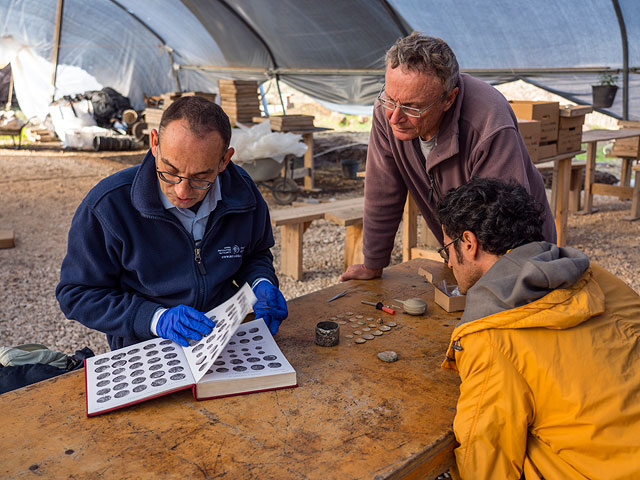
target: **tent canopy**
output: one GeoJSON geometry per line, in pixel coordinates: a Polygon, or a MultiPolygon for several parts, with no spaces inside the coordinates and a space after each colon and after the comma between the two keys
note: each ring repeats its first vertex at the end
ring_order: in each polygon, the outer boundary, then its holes
{"type": "MultiPolygon", "coordinates": [[[[0,64],[11,61],[18,100],[28,116],[44,113],[51,99],[109,86],[129,97],[136,108],[143,108],[144,96],[179,90],[216,91],[218,78],[267,80],[275,77],[337,110],[348,111],[357,106],[371,106],[383,82],[384,54],[396,39],[414,30],[445,39],[455,52],[462,70],[494,83],[522,78],[579,102],[591,103],[591,85],[598,82],[598,74],[609,69],[619,74],[618,84],[622,87],[623,45],[616,5],[626,28],[629,73],[629,119],[640,119],[640,3],[636,0],[531,1],[515,0],[323,0],[213,0],[205,2],[179,0],[0,0],[0,64]],[[57,64],[54,70],[57,18],[61,18],[57,64]],[[55,69],[56,89],[51,86],[55,69]]],[[[610,112],[621,116],[623,95],[619,93],[610,112]]]]}

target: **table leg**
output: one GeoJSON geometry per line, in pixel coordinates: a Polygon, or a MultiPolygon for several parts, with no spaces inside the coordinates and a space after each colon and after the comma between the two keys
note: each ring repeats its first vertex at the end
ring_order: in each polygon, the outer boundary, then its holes
{"type": "MultiPolygon", "coordinates": [[[[620,184],[622,186],[630,186],[630,182],[632,171],[633,158],[627,157],[622,157],[620,184]]],[[[623,200],[628,197],[620,195],[618,199],[623,200]]]]}
{"type": "Polygon", "coordinates": [[[640,219],[640,163],[635,168],[635,180],[633,190],[632,199],[632,203],[631,212],[629,216],[625,217],[624,216],[625,220],[634,221],[640,219]]]}
{"type": "Polygon", "coordinates": [[[358,224],[356,225],[350,225],[346,227],[345,249],[344,256],[344,271],[351,265],[358,264],[364,264],[364,257],[362,251],[362,244],[363,224],[358,224]]]}
{"type": "Polygon", "coordinates": [[[412,248],[417,247],[417,241],[418,209],[416,204],[410,194],[407,194],[407,198],[403,214],[403,237],[402,241],[403,255],[403,262],[410,261],[412,248]]]}
{"type": "Polygon", "coordinates": [[[303,140],[307,147],[304,157],[304,166],[306,170],[306,173],[304,177],[304,181],[303,188],[306,190],[316,191],[314,180],[313,149],[313,133],[303,133],[303,140]]]}
{"type": "Polygon", "coordinates": [[[281,226],[281,236],[280,269],[282,273],[292,277],[296,280],[302,280],[303,272],[303,235],[306,228],[302,222],[295,224],[287,224],[281,226]]]}
{"type": "Polygon", "coordinates": [[[593,199],[592,186],[594,182],[597,146],[597,142],[587,142],[587,155],[584,186],[584,208],[582,212],[588,214],[592,213],[593,199]]]}
{"type": "Polygon", "coordinates": [[[569,206],[570,178],[571,174],[571,158],[561,159],[556,161],[557,173],[557,180],[556,198],[554,199],[555,207],[555,219],[557,234],[557,246],[565,246],[567,238],[567,229],[569,206]]]}

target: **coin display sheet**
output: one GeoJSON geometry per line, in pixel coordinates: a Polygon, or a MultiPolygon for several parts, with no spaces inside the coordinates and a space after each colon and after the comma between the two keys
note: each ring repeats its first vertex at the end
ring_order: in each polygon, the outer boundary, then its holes
{"type": "Polygon", "coordinates": [[[294,372],[293,368],[278,347],[262,318],[241,325],[230,340],[226,347],[203,378],[201,383],[213,381],[249,377],[266,376],[282,373],[294,372]]]}
{"type": "Polygon", "coordinates": [[[233,297],[206,314],[210,318],[217,322],[211,333],[198,342],[192,342],[189,347],[183,347],[170,340],[159,338],[146,341],[86,359],[85,364],[85,373],[88,415],[104,412],[188,387],[198,382],[217,359],[237,328],[250,310],[256,299],[249,285],[245,284],[233,297]]]}

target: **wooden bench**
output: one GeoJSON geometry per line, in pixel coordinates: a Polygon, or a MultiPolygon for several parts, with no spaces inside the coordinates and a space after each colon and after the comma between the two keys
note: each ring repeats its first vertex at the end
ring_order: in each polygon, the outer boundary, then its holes
{"type": "Polygon", "coordinates": [[[22,130],[27,126],[26,122],[22,127],[18,128],[10,128],[0,127],[0,136],[11,136],[13,143],[14,148],[21,149],[21,144],[22,130]],[[16,146],[16,136],[18,139],[18,143],[16,146]]]}
{"type": "Polygon", "coordinates": [[[271,222],[274,227],[281,226],[281,252],[280,271],[285,274],[297,280],[302,280],[303,252],[303,235],[313,220],[324,219],[346,227],[346,234],[344,264],[345,268],[353,263],[363,263],[362,250],[362,221],[364,205],[364,197],[352,199],[273,210],[271,214],[271,222]]]}
{"type": "MultiPolygon", "coordinates": [[[[581,193],[583,186],[583,175],[586,167],[586,163],[572,163],[571,168],[569,202],[569,212],[578,212],[581,207],[581,193]]],[[[555,212],[556,206],[554,200],[557,196],[553,193],[557,186],[556,176],[557,178],[556,164],[541,163],[535,165],[539,172],[548,171],[552,171],[554,176],[552,183],[552,199],[551,210],[555,212]]]]}
{"type": "Polygon", "coordinates": [[[626,220],[633,221],[640,219],[640,162],[631,168],[635,173],[635,179],[632,194],[632,201],[631,214],[625,218],[626,220]]]}

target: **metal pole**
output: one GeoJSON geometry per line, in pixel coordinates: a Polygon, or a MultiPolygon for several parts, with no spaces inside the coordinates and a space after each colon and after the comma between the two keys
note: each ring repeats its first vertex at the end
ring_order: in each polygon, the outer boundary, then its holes
{"type": "Polygon", "coordinates": [[[628,50],[628,40],[625,22],[618,0],[612,0],[613,5],[619,25],[622,42],[623,68],[623,111],[622,116],[623,120],[628,120],[629,92],[629,66],[628,59],[629,55],[628,50]]]}
{"type": "Polygon", "coordinates": [[[5,106],[5,111],[9,111],[10,110],[13,92],[13,76],[12,69],[10,66],[10,76],[9,89],[8,98],[7,102],[5,106]]]}
{"type": "Polygon", "coordinates": [[[52,80],[52,84],[53,90],[52,94],[51,101],[53,101],[55,97],[56,83],[57,69],[59,56],[59,48],[61,33],[61,27],[62,21],[64,0],[58,0],[57,4],[56,17],[56,22],[54,34],[54,38],[52,58],[53,69],[52,80]]]}

